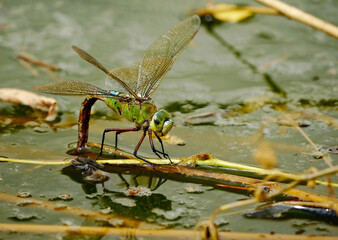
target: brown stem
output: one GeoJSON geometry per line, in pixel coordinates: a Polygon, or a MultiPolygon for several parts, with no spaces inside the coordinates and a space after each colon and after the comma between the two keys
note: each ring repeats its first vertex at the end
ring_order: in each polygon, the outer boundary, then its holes
{"type": "Polygon", "coordinates": [[[50,64],[45,63],[39,60],[34,59],[30,57],[20,54],[19,53],[16,57],[19,59],[20,59],[33,64],[37,66],[43,67],[48,69],[52,71],[58,71],[61,70],[57,67],[50,64]]]}
{"type": "MultiPolygon", "coordinates": [[[[167,239],[171,238],[176,239],[203,239],[202,231],[175,229],[147,229],[127,228],[107,227],[85,226],[72,226],[50,225],[4,223],[0,223],[0,232],[9,232],[13,233],[17,232],[21,233],[52,234],[64,233],[65,234],[91,235],[100,236],[116,236],[122,238],[126,238],[126,236],[131,239],[145,238],[154,239],[160,239],[164,238],[167,239]]],[[[219,238],[224,239],[245,240],[249,239],[254,240],[268,239],[275,240],[288,240],[292,239],[297,240],[305,240],[309,239],[314,240],[334,240],[337,238],[333,236],[299,235],[263,233],[233,232],[219,232],[219,238]]]]}

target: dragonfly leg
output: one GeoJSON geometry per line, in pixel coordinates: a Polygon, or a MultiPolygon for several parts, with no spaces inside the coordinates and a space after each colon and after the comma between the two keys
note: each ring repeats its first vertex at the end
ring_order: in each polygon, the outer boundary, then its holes
{"type": "Polygon", "coordinates": [[[154,170],[155,170],[154,165],[153,167],[153,163],[150,162],[145,159],[138,156],[137,157],[137,152],[143,141],[145,137],[147,132],[146,131],[145,129],[143,132],[143,134],[141,138],[134,151],[133,155],[137,158],[151,165],[154,170]]]}
{"type": "Polygon", "coordinates": [[[127,189],[131,186],[130,185],[126,179],[119,173],[118,174],[118,175],[120,178],[125,184],[127,189]]]}
{"type": "Polygon", "coordinates": [[[160,143],[162,150],[162,152],[160,152],[165,158],[169,159],[169,160],[172,165],[172,162],[168,154],[166,153],[165,152],[162,140],[160,137],[155,134],[156,137],[160,143]]]}
{"type": "Polygon", "coordinates": [[[167,179],[164,179],[160,178],[156,186],[154,186],[156,187],[150,190],[153,191],[154,191],[167,181],[167,179]]]}
{"type": "Polygon", "coordinates": [[[100,157],[102,156],[104,144],[105,136],[106,133],[114,131],[116,132],[115,141],[116,139],[115,146],[115,150],[117,147],[117,138],[118,134],[125,132],[136,131],[140,130],[138,129],[140,128],[119,129],[121,128],[107,128],[109,129],[105,129],[103,133],[102,139],[100,152],[97,158],[96,159],[96,160],[100,157]]]}
{"type": "Polygon", "coordinates": [[[149,142],[153,152],[161,159],[162,157],[158,154],[160,153],[162,153],[156,149],[153,142],[152,136],[152,132],[149,128],[148,130],[149,142]]]}
{"type": "Polygon", "coordinates": [[[116,150],[117,150],[118,142],[118,138],[119,132],[116,131],[115,138],[115,147],[114,145],[115,149],[116,150]]]}
{"type": "Polygon", "coordinates": [[[169,159],[170,163],[172,163],[172,162],[168,154],[166,152],[165,154],[163,143],[161,139],[161,138],[156,135],[155,135],[159,141],[161,145],[162,151],[162,152],[156,149],[154,145],[152,136],[152,132],[149,128],[148,131],[150,145],[154,153],[160,158],[163,158],[158,154],[162,154],[164,158],[169,159]]]}

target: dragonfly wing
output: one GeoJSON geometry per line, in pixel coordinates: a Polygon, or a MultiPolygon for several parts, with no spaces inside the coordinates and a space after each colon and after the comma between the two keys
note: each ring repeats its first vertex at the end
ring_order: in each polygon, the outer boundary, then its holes
{"type": "Polygon", "coordinates": [[[90,97],[103,98],[105,98],[103,97],[120,99],[122,97],[119,97],[117,92],[114,91],[104,90],[87,83],[80,81],[74,80],[70,80],[72,81],[58,81],[43,85],[39,85],[32,88],[38,91],[52,94],[70,96],[81,96],[90,97]]]}
{"type": "MultiPolygon", "coordinates": [[[[137,94],[137,89],[138,69],[138,65],[133,65],[135,66],[124,66],[113,69],[110,73],[118,78],[124,82],[131,90],[137,94]]],[[[111,78],[111,77],[107,76],[105,80],[106,84],[110,88],[115,90],[116,91],[124,93],[130,96],[130,92],[118,82],[111,78]]]]}
{"type": "Polygon", "coordinates": [[[173,27],[154,42],[146,51],[139,66],[139,69],[137,85],[137,92],[143,97],[149,96],[156,90],[176,59],[191,41],[198,31],[200,24],[200,19],[196,14],[182,21],[173,27]]]}
{"type": "Polygon", "coordinates": [[[116,81],[121,85],[119,88],[119,89],[123,89],[123,92],[127,91],[129,95],[130,94],[133,95],[136,99],[137,97],[137,96],[135,92],[131,90],[127,84],[123,81],[110,72],[97,60],[92,56],[83,50],[75,46],[72,46],[73,50],[83,59],[92,64],[104,72],[109,76],[116,81]]]}

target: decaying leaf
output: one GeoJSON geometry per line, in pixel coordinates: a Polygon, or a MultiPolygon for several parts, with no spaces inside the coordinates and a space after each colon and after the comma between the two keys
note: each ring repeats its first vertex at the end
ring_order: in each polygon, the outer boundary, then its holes
{"type": "Polygon", "coordinates": [[[73,199],[70,194],[62,194],[56,197],[52,197],[47,200],[52,201],[61,201],[59,200],[65,201],[69,201],[73,200],[73,199]]]}
{"type": "Polygon", "coordinates": [[[221,120],[226,111],[222,110],[217,110],[219,111],[206,112],[195,114],[189,116],[184,120],[185,124],[194,125],[208,125],[206,124],[212,125],[217,124],[215,123],[221,120]]]}
{"type": "Polygon", "coordinates": [[[189,187],[185,187],[186,192],[189,193],[197,193],[197,194],[205,192],[200,188],[196,187],[188,186],[189,187]]]}
{"type": "Polygon", "coordinates": [[[198,15],[201,16],[211,16],[220,21],[225,22],[234,23],[245,20],[246,19],[252,16],[256,13],[269,14],[278,14],[276,13],[278,12],[273,9],[265,7],[255,6],[240,6],[229,4],[219,3],[221,4],[216,4],[211,1],[208,1],[205,6],[205,7],[193,10],[193,13],[198,15]]]}
{"type": "Polygon", "coordinates": [[[214,13],[214,17],[219,20],[224,22],[235,23],[241,21],[250,17],[253,15],[253,12],[247,9],[240,8],[236,6],[232,7],[230,4],[230,8],[226,6],[225,5],[223,9],[223,5],[225,4],[219,4],[214,13]]]}
{"type": "Polygon", "coordinates": [[[46,118],[47,121],[52,121],[55,119],[56,115],[56,109],[57,103],[55,99],[36,94],[36,93],[31,92],[24,90],[12,88],[0,88],[0,100],[6,102],[17,104],[20,104],[28,106],[34,109],[40,110],[45,112],[49,112],[46,118]]]}
{"type": "Polygon", "coordinates": [[[30,192],[22,191],[23,192],[19,192],[17,195],[17,197],[23,198],[27,198],[32,197],[32,194],[30,192]]]}
{"type": "Polygon", "coordinates": [[[166,141],[167,143],[172,144],[178,145],[180,146],[184,146],[185,144],[184,140],[181,139],[176,136],[168,135],[165,136],[160,138],[166,141]]]}

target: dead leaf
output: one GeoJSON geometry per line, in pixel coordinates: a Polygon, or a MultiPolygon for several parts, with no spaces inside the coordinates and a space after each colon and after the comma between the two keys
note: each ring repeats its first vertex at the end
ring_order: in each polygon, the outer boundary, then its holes
{"type": "Polygon", "coordinates": [[[253,16],[253,12],[247,9],[237,8],[237,7],[230,10],[219,10],[214,12],[213,16],[217,19],[224,22],[235,23],[242,21],[252,16],[253,16]]]}
{"type": "Polygon", "coordinates": [[[55,99],[36,94],[36,93],[31,92],[24,90],[12,88],[0,88],[0,100],[6,102],[17,104],[20,104],[28,106],[34,109],[40,110],[45,112],[49,112],[45,120],[48,121],[53,121],[56,117],[56,109],[57,103],[55,99]]]}
{"type": "Polygon", "coordinates": [[[185,188],[186,192],[189,193],[203,193],[204,191],[202,189],[190,186],[189,186],[185,188]]]}
{"type": "Polygon", "coordinates": [[[221,119],[225,112],[226,111],[221,110],[219,111],[205,112],[192,115],[188,116],[184,121],[186,124],[193,125],[210,124],[214,124],[220,119],[221,119]]]}
{"type": "Polygon", "coordinates": [[[223,22],[236,23],[240,21],[242,21],[252,16],[256,13],[265,14],[277,14],[279,13],[275,10],[270,8],[257,6],[240,6],[229,4],[219,3],[221,4],[216,4],[211,1],[208,1],[205,6],[204,8],[199,8],[192,11],[193,13],[198,15],[201,16],[205,16],[210,15],[216,19],[223,22]]]}
{"type": "Polygon", "coordinates": [[[171,144],[179,145],[180,146],[184,146],[185,144],[184,140],[181,139],[175,136],[167,135],[160,138],[164,140],[168,143],[171,144]]]}

